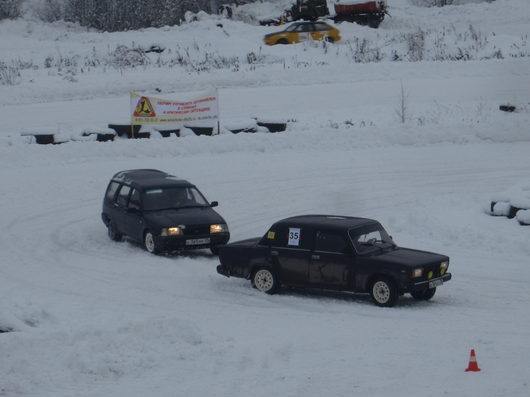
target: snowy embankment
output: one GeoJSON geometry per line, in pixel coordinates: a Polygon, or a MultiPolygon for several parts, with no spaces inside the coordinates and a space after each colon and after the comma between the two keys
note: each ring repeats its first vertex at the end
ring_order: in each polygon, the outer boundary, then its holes
{"type": "Polygon", "coordinates": [[[529,56],[464,62],[397,62],[357,63],[347,54],[353,39],[364,37],[391,54],[389,39],[418,29],[442,32],[452,25],[459,31],[480,30],[506,53],[529,32],[530,4],[522,0],[422,9],[397,0],[392,15],[378,30],[342,24],[346,42],[326,47],[321,43],[259,48],[263,33],[276,30],[224,20],[222,30],[209,20],[165,29],[111,34],[82,31],[76,26],[31,24],[21,21],[0,23],[0,62],[23,61],[34,66],[19,69],[14,85],[0,85],[0,106],[4,117],[0,126],[1,236],[0,243],[0,332],[0,362],[0,396],[220,396],[422,396],[426,393],[456,396],[528,396],[530,269],[528,265],[530,229],[483,212],[482,202],[528,176],[530,169],[530,60],[529,56]],[[431,302],[418,302],[405,295],[395,309],[376,308],[367,296],[288,290],[272,297],[258,292],[245,280],[227,279],[215,273],[217,259],[205,251],[167,256],[150,255],[134,244],[110,242],[100,216],[102,194],[112,173],[131,168],[159,168],[193,181],[210,200],[220,201],[219,211],[229,222],[233,241],[262,234],[273,221],[295,214],[329,213],[371,217],[381,221],[399,245],[449,254],[453,279],[439,289],[431,302]],[[178,97],[179,92],[199,90],[212,86],[220,88],[222,122],[256,116],[291,119],[287,132],[100,142],[71,142],[59,145],[26,144],[19,131],[43,128],[68,133],[128,120],[128,92],[162,90],[157,96],[178,97]],[[201,70],[189,69],[184,62],[157,66],[155,55],[144,65],[116,67],[105,59],[120,45],[131,47],[160,44],[168,48],[161,61],[184,56],[185,62],[237,57],[239,64],[201,70]],[[465,373],[470,348],[475,348],[481,373],[465,373]],[[515,104],[517,113],[499,112],[499,104],[515,104]],[[84,59],[100,60],[87,68],[84,59]]]}

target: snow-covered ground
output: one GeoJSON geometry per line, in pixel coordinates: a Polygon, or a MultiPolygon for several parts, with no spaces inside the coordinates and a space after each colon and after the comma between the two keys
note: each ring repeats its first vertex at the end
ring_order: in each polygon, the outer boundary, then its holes
{"type": "MultiPolygon", "coordinates": [[[[527,178],[530,170],[530,58],[522,43],[530,32],[530,3],[517,0],[437,8],[419,8],[404,0],[394,0],[391,15],[378,30],[341,23],[344,42],[326,46],[320,43],[265,48],[260,41],[263,34],[279,28],[255,26],[238,21],[203,21],[166,29],[119,33],[98,33],[63,24],[45,25],[32,21],[0,21],[0,62],[29,61],[34,67],[21,69],[14,85],[0,85],[0,164],[2,237],[0,241],[0,329],[14,331],[0,334],[0,396],[312,396],[522,396],[530,395],[529,344],[530,229],[503,217],[487,216],[483,204],[494,195],[527,178]],[[149,255],[135,244],[110,242],[100,218],[102,195],[110,176],[121,169],[158,168],[193,181],[210,200],[220,201],[219,211],[229,223],[233,241],[262,234],[273,221],[295,214],[328,213],[372,217],[381,221],[399,245],[449,254],[453,280],[440,288],[431,302],[418,302],[405,295],[394,309],[377,308],[365,295],[285,291],[272,297],[258,292],[245,280],[224,278],[216,273],[217,259],[206,251],[166,256],[149,255]],[[19,132],[40,129],[70,134],[128,119],[128,91],[163,91],[156,96],[179,97],[179,92],[200,90],[213,86],[219,88],[222,121],[228,123],[253,117],[293,119],[285,132],[99,142],[70,142],[60,145],[31,145],[19,132]],[[453,28],[464,35],[471,25],[506,55],[517,45],[527,55],[486,60],[487,46],[476,50],[471,61],[393,61],[384,57],[375,63],[358,63],[350,56],[356,39],[365,38],[389,55],[394,48],[390,38],[424,29],[439,34],[453,28]],[[155,56],[142,66],[117,68],[105,59],[121,44],[131,47],[156,43],[172,50],[160,59],[170,61],[179,50],[196,60],[219,56],[239,58],[223,67],[198,71],[186,64],[156,66],[155,56]],[[466,373],[470,348],[475,348],[481,373],[466,373]],[[77,64],[45,67],[45,59],[59,60],[79,56],[77,64]],[[100,63],[85,70],[84,57],[94,52],[100,63]],[[515,113],[499,112],[500,103],[516,105],[515,113]],[[264,57],[256,65],[245,61],[250,52],[264,57]],[[401,123],[401,86],[405,101],[405,123],[401,123]]],[[[451,52],[458,47],[453,38],[445,41],[451,52]]],[[[434,43],[425,47],[433,54],[434,43]]]]}

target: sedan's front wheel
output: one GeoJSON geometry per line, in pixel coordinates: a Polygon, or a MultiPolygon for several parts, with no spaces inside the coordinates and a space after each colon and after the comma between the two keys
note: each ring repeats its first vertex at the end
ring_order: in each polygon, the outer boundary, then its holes
{"type": "Polygon", "coordinates": [[[252,278],[252,285],[262,292],[269,294],[273,294],[278,290],[279,283],[273,272],[270,269],[262,268],[255,272],[252,278]]]}

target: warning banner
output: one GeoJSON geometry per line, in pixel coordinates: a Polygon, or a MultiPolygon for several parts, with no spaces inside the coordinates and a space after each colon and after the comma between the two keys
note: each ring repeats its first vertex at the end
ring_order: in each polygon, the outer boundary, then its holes
{"type": "Polygon", "coordinates": [[[216,89],[212,90],[177,100],[171,99],[166,99],[144,96],[131,92],[130,97],[131,119],[131,124],[136,125],[143,125],[178,124],[196,122],[207,123],[212,122],[212,125],[219,120],[218,99],[218,94],[216,89]]]}

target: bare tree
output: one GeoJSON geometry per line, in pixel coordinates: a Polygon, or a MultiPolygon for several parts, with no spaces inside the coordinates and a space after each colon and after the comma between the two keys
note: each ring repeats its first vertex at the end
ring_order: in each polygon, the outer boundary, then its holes
{"type": "Polygon", "coordinates": [[[407,118],[408,110],[408,96],[404,88],[403,83],[401,80],[400,90],[399,105],[397,109],[396,108],[396,113],[401,123],[404,124],[407,118]]]}

